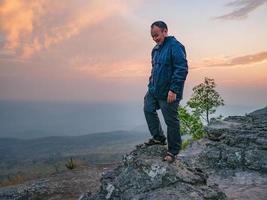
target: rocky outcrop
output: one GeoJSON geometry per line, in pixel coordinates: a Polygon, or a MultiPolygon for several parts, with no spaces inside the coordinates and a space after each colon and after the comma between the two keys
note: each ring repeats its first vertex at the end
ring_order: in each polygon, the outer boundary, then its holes
{"type": "Polygon", "coordinates": [[[165,199],[176,199],[190,200],[213,199],[215,200],[226,199],[225,195],[215,184],[207,184],[207,175],[199,169],[192,168],[186,165],[180,160],[178,160],[171,164],[162,161],[162,158],[167,148],[159,145],[147,147],[143,145],[139,145],[134,151],[124,157],[123,164],[114,170],[106,173],[102,178],[100,191],[96,194],[86,194],[80,199],[84,200],[111,199],[115,200],[124,199],[136,199],[134,200],[143,199],[158,199],[156,200],[165,199]]]}
{"type": "Polygon", "coordinates": [[[180,154],[180,158],[188,165],[196,168],[200,168],[204,171],[208,173],[209,177],[208,182],[211,181],[216,183],[227,195],[231,199],[241,199],[262,200],[267,198],[267,109],[263,108],[245,116],[232,116],[228,117],[222,121],[214,121],[206,128],[207,136],[200,141],[192,143],[188,149],[180,154]]]}
{"type": "Polygon", "coordinates": [[[102,177],[100,191],[95,194],[84,194],[81,198],[82,200],[103,199],[189,199],[230,199],[241,200],[245,199],[250,200],[265,200],[267,196],[267,114],[266,109],[262,109],[245,116],[231,116],[221,121],[212,121],[210,125],[205,128],[207,133],[206,137],[199,141],[192,142],[187,150],[183,151],[179,154],[178,159],[175,163],[169,164],[161,160],[163,154],[166,149],[160,146],[145,147],[141,145],[128,155],[124,156],[124,164],[116,169],[107,173],[102,177]]]}
{"type": "MultiPolygon", "coordinates": [[[[230,117],[226,118],[224,121],[211,123],[211,125],[206,128],[207,133],[207,137],[200,142],[204,146],[198,149],[202,151],[198,153],[198,159],[190,159],[191,156],[185,152],[184,155],[188,156],[187,160],[196,162],[198,168],[201,162],[201,168],[214,169],[232,169],[253,170],[264,173],[267,173],[267,114],[265,115],[254,115],[230,117]]],[[[188,152],[190,152],[189,148],[188,152]]]]}
{"type": "Polygon", "coordinates": [[[256,110],[250,113],[249,115],[266,115],[267,113],[267,106],[261,109],[256,110]]]}

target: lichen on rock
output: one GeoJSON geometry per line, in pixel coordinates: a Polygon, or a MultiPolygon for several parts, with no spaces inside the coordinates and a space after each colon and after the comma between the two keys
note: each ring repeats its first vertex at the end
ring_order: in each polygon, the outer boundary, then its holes
{"type": "Polygon", "coordinates": [[[177,160],[172,164],[162,161],[162,157],[166,151],[166,147],[158,145],[152,146],[139,145],[129,154],[124,156],[123,160],[123,164],[114,170],[103,175],[101,182],[101,187],[99,192],[83,198],[83,200],[102,199],[137,199],[188,199],[192,200],[211,199],[226,199],[226,195],[219,189],[217,185],[212,184],[208,185],[207,182],[207,175],[199,169],[191,168],[184,164],[182,160],[177,160]]]}

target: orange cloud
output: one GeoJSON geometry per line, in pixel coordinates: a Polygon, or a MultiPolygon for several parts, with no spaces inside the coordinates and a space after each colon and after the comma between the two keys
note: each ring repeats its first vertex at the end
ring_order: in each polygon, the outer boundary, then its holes
{"type": "Polygon", "coordinates": [[[267,52],[259,52],[259,53],[242,56],[240,56],[228,59],[226,58],[218,61],[214,60],[206,60],[207,66],[229,66],[244,65],[256,63],[261,62],[267,59],[267,52]]]}
{"type": "Polygon", "coordinates": [[[29,58],[33,54],[38,51],[49,48],[52,45],[57,44],[79,34],[84,29],[93,26],[103,20],[118,12],[127,10],[126,4],[122,3],[118,0],[109,1],[108,5],[105,1],[98,0],[94,0],[86,2],[81,3],[74,1],[70,1],[67,6],[65,2],[61,1],[56,3],[51,0],[42,0],[38,1],[32,0],[5,0],[0,5],[0,20],[1,26],[0,30],[4,33],[5,41],[4,49],[14,51],[24,58],[29,58]]]}
{"type": "Polygon", "coordinates": [[[90,6],[85,9],[80,13],[76,15],[74,19],[63,25],[61,26],[55,27],[54,26],[50,32],[45,34],[45,40],[44,44],[47,49],[50,45],[58,43],[75,35],[79,34],[80,31],[84,28],[92,26],[107,18],[111,15],[117,12],[121,9],[122,9],[120,5],[118,4],[112,4],[108,6],[104,6],[106,5],[99,3],[102,1],[90,1],[90,6]]]}
{"type": "Polygon", "coordinates": [[[77,56],[72,59],[70,64],[74,70],[82,72],[94,77],[99,78],[121,78],[140,77],[144,77],[148,75],[149,75],[151,69],[149,65],[149,60],[132,60],[134,59],[128,60],[123,60],[117,61],[113,60],[113,61],[106,59],[101,59],[101,60],[94,58],[89,58],[85,59],[77,56]]]}
{"type": "Polygon", "coordinates": [[[23,36],[26,36],[32,33],[34,24],[34,20],[42,13],[42,7],[43,1],[32,1],[10,0],[4,0],[0,5],[0,24],[1,29],[5,34],[6,41],[5,44],[4,48],[11,50],[13,50],[19,47],[21,40],[23,36]]]}
{"type": "Polygon", "coordinates": [[[204,68],[215,67],[240,66],[252,64],[256,64],[261,62],[265,62],[267,59],[267,51],[263,51],[258,53],[241,56],[233,57],[232,58],[226,57],[222,57],[205,59],[201,62],[203,63],[192,63],[192,67],[190,68],[195,69],[204,68]]]}

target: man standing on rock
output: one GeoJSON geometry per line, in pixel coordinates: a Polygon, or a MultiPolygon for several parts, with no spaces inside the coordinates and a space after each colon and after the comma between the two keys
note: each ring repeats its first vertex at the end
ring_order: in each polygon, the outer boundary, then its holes
{"type": "Polygon", "coordinates": [[[145,142],[146,145],[166,145],[166,138],[163,132],[157,112],[158,109],[161,109],[167,128],[167,134],[168,150],[163,158],[164,161],[172,162],[175,161],[175,156],[179,153],[181,146],[180,125],[178,115],[178,108],[180,101],[183,97],[184,83],[188,73],[188,68],[185,47],[173,36],[168,36],[168,29],[166,24],[162,21],[156,21],[151,26],[151,35],[153,39],[157,44],[152,50],[151,57],[152,68],[150,77],[149,78],[148,90],[144,98],[144,112],[148,127],[152,137],[148,142],[145,142]]]}

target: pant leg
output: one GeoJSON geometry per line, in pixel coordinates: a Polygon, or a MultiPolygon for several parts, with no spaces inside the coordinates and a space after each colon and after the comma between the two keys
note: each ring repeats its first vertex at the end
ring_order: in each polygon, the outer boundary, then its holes
{"type": "Polygon", "coordinates": [[[150,133],[153,137],[153,138],[161,141],[166,140],[166,137],[164,135],[160,121],[157,113],[156,110],[159,109],[159,103],[157,99],[148,91],[145,96],[144,99],[144,108],[143,108],[146,120],[150,133]]]}
{"type": "Polygon", "coordinates": [[[165,122],[167,126],[167,135],[168,147],[168,151],[173,154],[176,155],[178,154],[181,148],[181,144],[180,125],[178,114],[178,108],[180,101],[181,100],[175,100],[177,101],[170,103],[166,103],[168,102],[164,100],[160,100],[159,103],[164,119],[165,122]]]}

